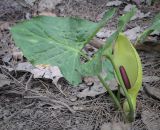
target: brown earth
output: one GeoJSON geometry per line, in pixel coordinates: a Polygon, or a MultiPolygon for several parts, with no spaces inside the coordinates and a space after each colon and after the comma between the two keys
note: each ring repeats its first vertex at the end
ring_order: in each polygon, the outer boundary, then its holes
{"type": "MultiPolygon", "coordinates": [[[[18,50],[15,57],[13,55],[13,48],[14,44],[9,31],[10,27],[16,23],[29,17],[40,14],[44,11],[38,9],[39,0],[36,0],[32,6],[20,2],[23,0],[17,0],[18,3],[12,0],[4,0],[0,2],[0,130],[76,130],[100,130],[101,124],[105,123],[122,121],[121,112],[117,111],[108,93],[103,94],[93,97],[79,98],[76,96],[77,92],[82,91],[83,88],[79,87],[75,88],[68,84],[64,78],[59,80],[59,84],[61,87],[61,91],[49,79],[34,79],[31,73],[27,72],[13,71],[9,72],[7,68],[14,68],[17,63],[26,61],[27,60],[19,56],[18,50]]],[[[143,76],[152,76],[153,78],[143,83],[143,86],[138,96],[138,100],[137,111],[135,120],[132,124],[132,130],[152,130],[147,124],[152,125],[153,121],[159,125],[160,113],[160,97],[156,98],[148,93],[146,91],[147,87],[152,88],[156,88],[157,91],[160,91],[160,80],[154,80],[154,76],[160,77],[160,53],[151,50],[149,51],[139,51],[140,56],[143,64],[143,76]],[[155,116],[149,116],[150,120],[146,123],[143,119],[145,110],[150,112],[148,113],[155,113],[155,116]]],[[[108,1],[106,0],[65,0],[67,1],[62,0],[56,4],[54,10],[46,9],[45,12],[58,16],[76,16],[94,21],[97,21],[97,17],[107,9],[109,8],[105,6],[108,1]]],[[[144,12],[151,12],[149,19],[140,19],[129,23],[126,29],[134,27],[138,25],[142,27],[148,26],[152,18],[159,10],[154,6],[141,5],[139,8],[144,12]]],[[[110,29],[115,28],[117,23],[117,16],[121,15],[124,6],[129,3],[124,3],[118,7],[118,12],[114,19],[106,26],[110,29]]]]}

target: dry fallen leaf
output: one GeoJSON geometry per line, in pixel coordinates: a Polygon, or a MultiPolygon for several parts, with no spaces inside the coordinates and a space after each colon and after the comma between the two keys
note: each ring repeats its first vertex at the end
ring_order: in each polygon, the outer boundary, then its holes
{"type": "MultiPolygon", "coordinates": [[[[92,80],[95,80],[91,82],[94,82],[94,85],[90,87],[87,87],[87,89],[85,84],[80,84],[80,87],[84,88],[86,89],[84,89],[80,92],[77,94],[77,97],[81,98],[84,97],[94,97],[98,95],[102,94],[106,92],[106,90],[99,81],[95,76],[94,79],[92,77],[92,80]]],[[[108,83],[108,84],[111,90],[117,90],[117,84],[116,80],[111,80],[106,82],[108,83]]]]}
{"type": "Polygon", "coordinates": [[[18,63],[16,69],[18,71],[30,72],[31,73],[34,68],[32,64],[28,62],[24,62],[22,63],[18,63]]]}
{"type": "Polygon", "coordinates": [[[34,73],[34,78],[45,78],[50,79],[59,78],[63,77],[60,70],[57,66],[48,66],[46,67],[39,65],[37,66],[36,67],[36,68],[31,71],[32,73],[33,75],[34,73]]]}
{"type": "Polygon", "coordinates": [[[34,78],[45,78],[53,80],[54,83],[57,83],[58,79],[64,76],[62,75],[60,70],[57,66],[43,65],[37,65],[34,67],[31,63],[27,62],[22,62],[24,63],[18,63],[17,67],[16,68],[17,71],[23,71],[32,73],[34,78]]]}

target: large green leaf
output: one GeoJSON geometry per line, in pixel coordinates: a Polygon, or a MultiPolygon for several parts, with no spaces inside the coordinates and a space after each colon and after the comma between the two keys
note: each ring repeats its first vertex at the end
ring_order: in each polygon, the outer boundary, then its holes
{"type": "MultiPolygon", "coordinates": [[[[125,26],[130,20],[133,16],[136,10],[136,8],[132,8],[131,11],[127,12],[127,13],[120,17],[118,24],[118,30],[114,33],[107,39],[106,43],[103,48],[98,51],[93,58],[84,64],[79,68],[80,73],[85,76],[97,75],[98,74],[101,72],[102,68],[108,68],[107,74],[108,72],[108,78],[110,79],[114,77],[110,65],[107,60],[103,61],[103,67],[102,64],[102,59],[101,55],[103,55],[100,53],[105,53],[106,55],[106,52],[109,56],[112,52],[112,43],[114,43],[114,40],[115,42],[120,32],[123,31],[123,30],[125,26]]],[[[103,25],[103,21],[102,20],[101,25],[103,25]]]]}
{"type": "Polygon", "coordinates": [[[13,38],[17,46],[22,50],[24,55],[31,63],[36,64],[46,64],[59,66],[65,78],[72,84],[77,84],[81,82],[81,76],[79,72],[78,73],[78,69],[80,66],[80,55],[84,55],[81,50],[84,46],[86,44],[90,41],[99,30],[99,29],[105,25],[108,20],[112,17],[116,9],[112,9],[105,13],[105,14],[102,20],[98,23],[96,23],[89,21],[76,18],[72,18],[41,16],[37,17],[30,19],[32,20],[25,21],[14,26],[11,30],[13,38]]]}

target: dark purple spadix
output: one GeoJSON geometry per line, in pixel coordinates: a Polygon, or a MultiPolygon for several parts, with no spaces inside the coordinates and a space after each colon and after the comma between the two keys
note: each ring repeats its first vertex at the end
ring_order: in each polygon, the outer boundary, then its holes
{"type": "Polygon", "coordinates": [[[124,67],[125,66],[120,66],[119,69],[120,72],[125,86],[127,88],[125,89],[130,89],[131,87],[131,86],[128,76],[124,67]]]}

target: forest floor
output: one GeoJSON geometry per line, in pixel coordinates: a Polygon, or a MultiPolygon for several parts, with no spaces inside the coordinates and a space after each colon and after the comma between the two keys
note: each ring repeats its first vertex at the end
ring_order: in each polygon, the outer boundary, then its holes
{"type": "MultiPolygon", "coordinates": [[[[20,51],[15,46],[10,33],[10,28],[18,22],[42,14],[56,16],[67,16],[78,17],[90,20],[96,22],[99,20],[106,9],[111,7],[107,6],[108,0],[56,0],[50,8],[49,4],[44,4],[44,0],[29,0],[33,2],[28,3],[21,0],[4,0],[0,2],[0,130],[106,130],[112,130],[107,125],[117,125],[117,122],[122,122],[121,112],[117,111],[112,101],[107,92],[103,92],[92,96],[77,96],[86,89],[95,86],[93,81],[85,81],[77,87],[71,86],[64,78],[60,78],[57,84],[54,84],[51,79],[41,78],[34,78],[33,74],[23,69],[16,69],[19,64],[27,62],[20,51]],[[40,5],[42,2],[44,5],[40,5]]],[[[135,120],[127,130],[160,130],[160,55],[156,45],[151,44],[147,47],[144,47],[138,50],[140,56],[142,60],[143,70],[143,84],[137,99],[137,110],[135,120]]],[[[148,16],[133,20],[126,26],[126,31],[136,27],[140,28],[139,32],[134,32],[128,35],[133,41],[132,36],[143,31],[147,27],[149,26],[152,19],[160,10],[160,3],[149,6],[144,4],[142,4],[136,7],[145,14],[149,12],[148,16]]],[[[116,16],[108,23],[104,29],[111,31],[115,29],[117,24],[117,20],[120,15],[124,13],[124,9],[126,5],[135,3],[123,2],[115,7],[118,9],[116,16]]],[[[107,36],[101,29],[101,34],[97,35],[97,39],[104,41],[107,36]]],[[[93,54],[96,48],[92,46],[89,46],[88,53],[93,54]]],[[[151,37],[151,42],[156,39],[156,42],[159,42],[159,35],[155,35],[151,37]]],[[[23,65],[24,69],[27,66],[23,65]]],[[[119,128],[118,130],[123,130],[119,128]]]]}

